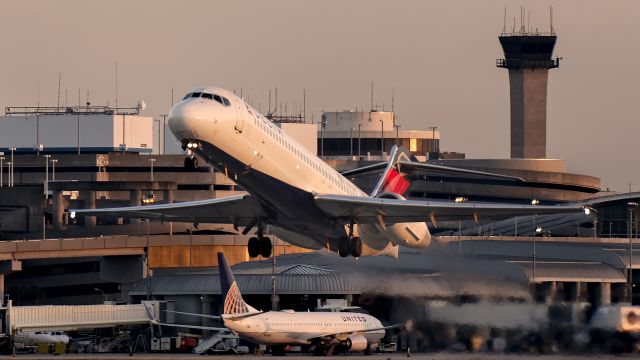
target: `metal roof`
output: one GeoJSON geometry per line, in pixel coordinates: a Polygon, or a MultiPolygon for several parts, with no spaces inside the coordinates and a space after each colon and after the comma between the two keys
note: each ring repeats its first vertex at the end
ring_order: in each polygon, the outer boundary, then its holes
{"type": "MultiPolygon", "coordinates": [[[[276,290],[278,294],[357,294],[361,292],[354,287],[337,272],[329,269],[317,266],[295,264],[276,267],[276,290]]],[[[218,273],[213,271],[209,273],[186,273],[157,275],[152,277],[150,281],[146,279],[137,282],[130,291],[129,295],[146,295],[149,282],[151,283],[151,293],[158,295],[221,295],[218,273]]],[[[263,262],[252,266],[233,270],[240,289],[243,294],[263,295],[272,293],[272,268],[263,262]]]]}
{"type": "Polygon", "coordinates": [[[611,266],[596,262],[543,261],[536,261],[535,266],[535,280],[533,272],[533,261],[509,261],[520,267],[529,278],[537,282],[552,281],[587,282],[594,282],[623,283],[627,281],[624,275],[619,271],[611,266]]]}

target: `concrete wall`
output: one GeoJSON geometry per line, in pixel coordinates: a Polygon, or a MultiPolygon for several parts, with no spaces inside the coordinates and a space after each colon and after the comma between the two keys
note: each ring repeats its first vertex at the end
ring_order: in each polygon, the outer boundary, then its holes
{"type": "Polygon", "coordinates": [[[129,148],[151,150],[153,146],[153,121],[151,117],[124,115],[125,130],[123,133],[123,115],[70,115],[12,116],[0,116],[0,149],[14,147],[24,151],[32,151],[37,144],[43,144],[45,149],[59,148],[64,149],[76,149],[78,145],[78,130],[81,150],[100,149],[117,149],[124,140],[129,148]]]}
{"type": "Polygon", "coordinates": [[[547,108],[546,104],[548,69],[509,69],[511,122],[511,158],[546,158],[546,116],[547,108]]]}

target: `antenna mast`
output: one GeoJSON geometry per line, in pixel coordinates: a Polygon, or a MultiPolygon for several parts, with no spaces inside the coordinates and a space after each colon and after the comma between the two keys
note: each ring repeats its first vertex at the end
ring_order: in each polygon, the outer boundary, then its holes
{"type": "Polygon", "coordinates": [[[60,72],[59,74],[58,89],[57,106],[58,110],[60,108],[60,104],[61,90],[61,83],[62,73],[60,72]]]}
{"type": "Polygon", "coordinates": [[[115,66],[115,107],[117,110],[118,106],[118,64],[116,61],[115,66]]]}
{"type": "Polygon", "coordinates": [[[504,10],[503,27],[502,34],[506,33],[506,19],[507,9],[505,5],[504,10]]]}
{"type": "Polygon", "coordinates": [[[371,111],[375,110],[374,109],[374,83],[372,80],[371,85],[371,111]]]}

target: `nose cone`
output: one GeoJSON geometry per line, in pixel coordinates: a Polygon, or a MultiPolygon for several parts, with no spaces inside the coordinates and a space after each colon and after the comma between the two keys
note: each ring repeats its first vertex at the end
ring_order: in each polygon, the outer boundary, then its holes
{"type": "Polygon", "coordinates": [[[175,105],[170,112],[168,121],[170,129],[175,136],[180,140],[198,138],[198,130],[208,127],[207,123],[210,119],[211,109],[202,102],[194,99],[195,100],[187,100],[175,105]]]}

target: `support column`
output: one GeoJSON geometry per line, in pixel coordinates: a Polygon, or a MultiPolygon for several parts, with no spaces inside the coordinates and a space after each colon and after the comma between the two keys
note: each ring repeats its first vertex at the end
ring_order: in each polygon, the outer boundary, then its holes
{"type": "MultiPolygon", "coordinates": [[[[96,195],[95,191],[91,190],[87,190],[86,192],[85,190],[85,208],[90,209],[95,209],[96,207],[96,195]]],[[[84,220],[86,228],[91,229],[95,228],[96,224],[96,217],[94,216],[85,216],[84,220]]]]}
{"type": "Polygon", "coordinates": [[[353,295],[349,294],[347,294],[346,296],[345,294],[345,299],[347,302],[347,306],[351,306],[352,304],[353,299],[353,295]]]}
{"type": "Polygon", "coordinates": [[[579,300],[580,292],[580,283],[578,282],[565,282],[564,285],[565,293],[565,297],[566,301],[573,302],[575,302],[579,300]]]}
{"type": "MultiPolygon", "coordinates": [[[[167,190],[164,193],[164,195],[165,203],[171,204],[169,203],[174,203],[175,191],[173,190],[167,190]]],[[[173,223],[171,222],[169,222],[169,236],[172,236],[173,234],[173,223]]]]}
{"type": "Polygon", "coordinates": [[[556,303],[558,299],[557,281],[551,281],[549,284],[549,288],[548,299],[549,303],[556,303]]]}
{"type": "Polygon", "coordinates": [[[53,224],[55,230],[62,230],[64,227],[64,219],[63,221],[64,213],[64,203],[63,194],[62,190],[55,190],[53,193],[53,205],[52,203],[53,211],[53,224]]]}
{"type": "MultiPolygon", "coordinates": [[[[201,313],[204,315],[212,315],[211,313],[212,307],[214,300],[211,295],[201,295],[201,313]]],[[[211,327],[210,319],[206,317],[201,317],[201,323],[203,327],[211,327]]],[[[211,336],[211,330],[203,330],[203,338],[207,338],[211,336]]]]}
{"type": "Polygon", "coordinates": [[[9,274],[13,272],[20,271],[22,270],[22,265],[21,261],[17,260],[9,260],[0,262],[0,303],[4,305],[5,287],[4,281],[5,277],[5,274],[9,274]]]}
{"type": "MultiPolygon", "coordinates": [[[[130,206],[141,206],[141,202],[142,194],[141,190],[131,190],[130,193],[130,206]]],[[[133,224],[134,223],[140,223],[142,219],[130,219],[129,222],[133,224]]]]}
{"type": "Polygon", "coordinates": [[[606,283],[598,283],[595,287],[594,302],[593,307],[597,307],[605,305],[609,305],[611,302],[611,283],[606,283]]]}

